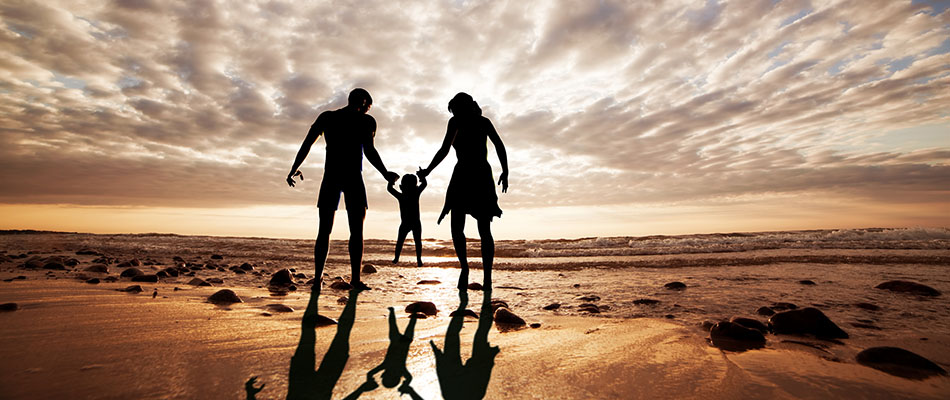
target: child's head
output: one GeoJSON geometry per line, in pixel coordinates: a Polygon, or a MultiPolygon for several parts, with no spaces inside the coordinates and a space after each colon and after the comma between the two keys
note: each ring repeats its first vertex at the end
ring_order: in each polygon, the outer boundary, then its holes
{"type": "Polygon", "coordinates": [[[401,187],[408,188],[416,187],[417,185],[417,179],[415,175],[413,174],[407,174],[402,177],[400,185],[401,187]]]}
{"type": "Polygon", "coordinates": [[[388,367],[381,376],[383,385],[384,387],[391,388],[395,387],[401,381],[402,375],[393,371],[391,372],[388,367]]]}

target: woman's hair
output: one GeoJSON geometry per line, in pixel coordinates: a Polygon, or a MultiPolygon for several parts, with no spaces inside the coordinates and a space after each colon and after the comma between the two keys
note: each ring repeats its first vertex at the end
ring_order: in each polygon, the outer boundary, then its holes
{"type": "Polygon", "coordinates": [[[470,95],[460,91],[448,104],[448,110],[455,115],[470,115],[481,116],[482,111],[478,105],[470,95]]]}

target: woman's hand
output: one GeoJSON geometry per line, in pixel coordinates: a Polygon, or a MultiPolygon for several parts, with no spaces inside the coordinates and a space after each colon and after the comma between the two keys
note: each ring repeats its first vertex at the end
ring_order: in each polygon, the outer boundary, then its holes
{"type": "Polygon", "coordinates": [[[424,179],[425,178],[429,175],[430,171],[426,169],[420,168],[419,169],[416,174],[420,179],[424,179]]]}
{"type": "Polygon", "coordinates": [[[508,171],[504,171],[500,176],[500,177],[497,183],[502,185],[502,192],[505,193],[507,192],[508,184],[508,171]]]}

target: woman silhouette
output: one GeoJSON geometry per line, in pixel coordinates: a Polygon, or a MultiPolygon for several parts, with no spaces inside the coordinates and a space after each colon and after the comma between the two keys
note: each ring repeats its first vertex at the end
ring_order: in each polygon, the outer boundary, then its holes
{"type": "Polygon", "coordinates": [[[427,168],[418,171],[419,177],[425,177],[447,156],[450,146],[456,150],[457,162],[446,193],[444,208],[439,218],[439,223],[451,210],[451,229],[454,247],[460,262],[461,272],[458,284],[458,289],[467,289],[469,271],[466,254],[466,241],[464,233],[465,215],[471,215],[476,219],[481,243],[484,277],[483,287],[489,291],[491,287],[491,269],[494,252],[494,243],[490,228],[490,223],[494,217],[500,217],[502,212],[497,203],[498,199],[495,190],[491,167],[487,159],[487,141],[490,140],[495,147],[503,171],[497,183],[502,185],[502,192],[506,192],[508,185],[508,167],[505,147],[490,120],[481,115],[481,110],[471,96],[465,93],[459,93],[448,103],[448,109],[454,115],[448,122],[446,134],[442,145],[427,168]]]}

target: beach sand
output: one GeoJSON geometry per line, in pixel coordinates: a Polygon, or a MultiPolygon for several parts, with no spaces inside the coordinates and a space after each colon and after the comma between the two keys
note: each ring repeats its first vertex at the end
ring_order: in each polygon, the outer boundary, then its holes
{"type": "MultiPolygon", "coordinates": [[[[17,302],[19,310],[0,313],[0,391],[4,399],[85,398],[244,398],[244,382],[253,376],[266,385],[257,399],[286,398],[290,362],[301,336],[301,319],[310,294],[306,289],[276,299],[263,289],[234,288],[245,302],[224,307],[204,301],[219,288],[143,283],[145,291],[136,295],[115,291],[132,284],[124,281],[91,285],[69,279],[46,279],[41,276],[0,283],[0,303],[17,302]],[[295,312],[262,315],[273,302],[292,306],[295,312]]],[[[810,347],[785,343],[771,337],[768,348],[737,353],[710,347],[702,331],[659,319],[643,318],[629,319],[544,315],[528,320],[542,326],[511,331],[490,327],[488,343],[501,349],[492,367],[485,399],[694,398],[945,398],[950,391],[950,378],[938,377],[917,381],[892,376],[810,347]]],[[[349,339],[349,357],[331,397],[342,398],[365,383],[366,372],[382,362],[389,346],[386,303],[358,300],[355,305],[355,319],[349,339]]],[[[436,317],[418,320],[405,365],[414,378],[411,385],[422,399],[441,398],[439,378],[429,340],[444,349],[450,309],[440,311],[436,317]]],[[[344,306],[335,300],[349,293],[324,289],[319,301],[320,313],[337,319],[344,306]]],[[[329,348],[338,325],[316,327],[314,349],[317,366],[329,348]]],[[[932,338],[912,350],[946,361],[947,338],[932,338]]],[[[460,334],[462,360],[469,358],[477,319],[468,317],[460,334]]],[[[363,394],[362,398],[398,398],[397,389],[381,387],[363,394]]],[[[400,332],[409,322],[403,304],[395,304],[400,332]]],[[[471,291],[469,309],[480,310],[481,292],[471,291]]]]}

